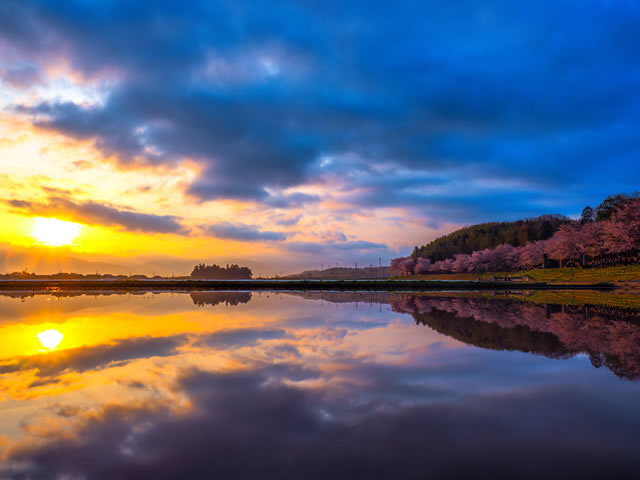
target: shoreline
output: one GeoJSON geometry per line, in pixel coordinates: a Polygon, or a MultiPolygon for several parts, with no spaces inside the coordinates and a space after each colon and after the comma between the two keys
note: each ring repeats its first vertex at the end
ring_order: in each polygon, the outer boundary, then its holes
{"type": "Polygon", "coordinates": [[[140,290],[169,291],[180,290],[184,291],[203,290],[250,290],[254,291],[265,290],[276,291],[280,290],[337,291],[400,291],[503,290],[600,290],[607,291],[615,290],[621,287],[609,282],[601,282],[588,284],[531,282],[469,281],[405,280],[233,280],[65,280],[0,280],[0,291],[30,290],[39,291],[82,290],[86,291],[107,290],[140,290]]]}

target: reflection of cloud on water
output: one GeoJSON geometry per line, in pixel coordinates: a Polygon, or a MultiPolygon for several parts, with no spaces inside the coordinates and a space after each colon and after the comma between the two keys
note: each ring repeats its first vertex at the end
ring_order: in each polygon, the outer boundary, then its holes
{"type": "Polygon", "coordinates": [[[640,419],[621,414],[635,408],[629,396],[614,400],[615,408],[568,386],[553,386],[535,391],[519,391],[488,396],[478,393],[461,402],[401,403],[388,400],[404,396],[405,384],[389,375],[379,376],[379,388],[389,392],[388,399],[362,402],[328,396],[321,390],[297,388],[287,381],[291,376],[300,379],[315,373],[281,367],[229,373],[214,373],[195,370],[183,373],[174,388],[189,399],[190,409],[175,411],[170,404],[159,402],[126,406],[112,405],[84,415],[72,435],[55,436],[13,447],[7,458],[22,465],[4,472],[34,478],[57,478],[62,476],[97,479],[158,478],[259,478],[269,474],[282,478],[459,478],[476,476],[480,470],[487,478],[594,478],[632,478],[633,469],[640,467],[638,456],[640,419]]]}
{"type": "MultiPolygon", "coordinates": [[[[488,349],[502,338],[519,350],[533,339],[538,347],[551,345],[515,327],[524,310],[540,311],[526,304],[494,307],[452,299],[419,300],[426,319],[449,336],[462,329],[469,344],[479,334],[486,343],[477,349],[428,328],[418,327],[410,315],[349,305],[341,294],[339,309],[293,297],[266,298],[255,294],[250,303],[260,308],[250,311],[240,305],[227,309],[194,308],[189,295],[182,296],[197,315],[166,325],[177,332],[171,335],[136,337],[16,359],[0,362],[0,390],[12,401],[23,399],[21,405],[0,411],[0,428],[10,421],[26,425],[24,442],[11,451],[11,458],[25,461],[31,478],[63,476],[94,478],[174,478],[179,468],[192,478],[257,476],[259,472],[276,472],[280,478],[317,476],[341,477],[442,476],[450,471],[459,476],[473,473],[469,464],[500,477],[523,464],[535,463],[530,475],[542,474],[544,467],[573,476],[584,473],[585,479],[603,472],[606,451],[615,451],[620,465],[636,465],[630,453],[639,443],[629,432],[638,427],[635,400],[640,384],[620,381],[608,372],[595,370],[581,357],[560,361],[537,355],[488,349]],[[558,466],[558,453],[567,451],[567,466],[558,466]],[[515,328],[513,337],[503,338],[504,329],[515,328]],[[354,471],[343,471],[344,461],[353,465],[354,471]],[[55,382],[66,384],[54,391],[55,382]],[[487,322],[494,317],[503,324],[487,322]]],[[[396,297],[406,309],[415,314],[416,302],[409,297],[396,297]]],[[[134,327],[142,317],[133,312],[126,320],[134,327]]],[[[151,302],[140,296],[131,302],[151,302]]],[[[563,312],[551,311],[552,320],[563,312]]]]}
{"type": "Polygon", "coordinates": [[[69,371],[82,372],[103,368],[115,365],[119,366],[136,359],[160,356],[170,356],[176,354],[178,347],[184,344],[187,338],[183,335],[178,335],[173,337],[150,337],[123,339],[113,343],[88,347],[83,347],[57,351],[20,358],[0,365],[0,374],[14,373],[22,371],[35,370],[39,377],[53,377],[69,371]]]}
{"type": "Polygon", "coordinates": [[[285,330],[279,329],[252,329],[247,328],[241,329],[224,330],[201,336],[198,340],[211,348],[230,348],[236,346],[247,346],[254,345],[261,340],[271,340],[284,338],[286,334],[285,330]]]}

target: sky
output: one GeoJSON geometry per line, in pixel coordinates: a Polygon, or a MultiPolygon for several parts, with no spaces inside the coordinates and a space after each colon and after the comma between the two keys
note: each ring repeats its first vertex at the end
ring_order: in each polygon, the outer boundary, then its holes
{"type": "Polygon", "coordinates": [[[5,0],[0,3],[0,249],[0,270],[12,269],[155,273],[189,273],[194,262],[243,263],[264,275],[330,265],[384,263],[460,226],[494,220],[512,220],[550,213],[578,216],[585,204],[596,206],[607,194],[636,191],[640,182],[638,119],[640,115],[640,5],[634,1],[457,1],[344,2],[340,1],[219,2],[51,1],[5,0]],[[55,248],[49,236],[33,236],[37,218],[53,218],[78,224],[73,240],[55,248]]]}

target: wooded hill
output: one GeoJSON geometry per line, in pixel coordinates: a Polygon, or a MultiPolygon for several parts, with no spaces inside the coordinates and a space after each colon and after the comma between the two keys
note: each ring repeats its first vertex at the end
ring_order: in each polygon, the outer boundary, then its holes
{"type": "MultiPolygon", "coordinates": [[[[427,258],[433,262],[441,261],[462,253],[468,254],[486,249],[493,249],[499,245],[506,244],[516,247],[524,246],[528,243],[538,240],[548,240],[564,224],[570,223],[571,219],[562,215],[552,214],[529,219],[510,222],[493,222],[475,225],[463,228],[436,239],[427,244],[420,247],[415,247],[411,255],[414,259],[421,258],[427,258]]],[[[604,221],[610,219],[613,213],[629,199],[638,198],[638,193],[624,194],[610,195],[595,209],[589,206],[584,208],[581,219],[582,223],[589,221],[604,221]]]]}
{"type": "Polygon", "coordinates": [[[569,218],[559,215],[542,215],[542,216],[530,219],[511,222],[494,222],[474,225],[460,229],[442,237],[438,238],[423,246],[414,248],[412,258],[427,258],[434,262],[451,258],[456,254],[465,253],[470,254],[475,251],[483,250],[487,248],[492,249],[501,244],[509,244],[515,247],[525,245],[529,242],[537,240],[545,240],[551,237],[559,228],[563,224],[569,222],[569,218]]]}

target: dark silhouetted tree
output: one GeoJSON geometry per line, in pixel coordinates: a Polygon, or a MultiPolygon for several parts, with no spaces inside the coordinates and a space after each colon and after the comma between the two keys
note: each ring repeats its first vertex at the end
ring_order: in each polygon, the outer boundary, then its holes
{"type": "Polygon", "coordinates": [[[195,279],[248,279],[252,278],[252,271],[247,267],[242,267],[235,264],[224,267],[221,267],[217,265],[206,265],[202,263],[195,266],[190,276],[195,279]]]}
{"type": "Polygon", "coordinates": [[[589,206],[586,206],[583,210],[580,219],[580,223],[583,224],[590,222],[593,222],[595,219],[595,212],[593,208],[589,206]]]}

